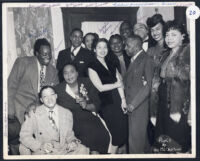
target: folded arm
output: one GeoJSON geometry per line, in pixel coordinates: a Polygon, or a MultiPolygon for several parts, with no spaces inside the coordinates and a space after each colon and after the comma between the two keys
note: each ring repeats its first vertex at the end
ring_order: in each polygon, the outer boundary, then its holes
{"type": "Polygon", "coordinates": [[[110,84],[102,84],[102,83],[97,73],[97,72],[90,68],[88,70],[89,73],[89,77],[92,82],[97,89],[101,92],[107,91],[120,87],[122,84],[119,82],[114,83],[110,84]]]}

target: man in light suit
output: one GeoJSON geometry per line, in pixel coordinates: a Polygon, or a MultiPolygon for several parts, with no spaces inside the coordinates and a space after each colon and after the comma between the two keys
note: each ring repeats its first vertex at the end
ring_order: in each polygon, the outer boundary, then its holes
{"type": "Polygon", "coordinates": [[[80,143],[80,141],[74,136],[73,127],[73,120],[72,113],[68,110],[56,104],[57,96],[53,87],[51,86],[44,86],[41,90],[39,96],[40,96],[40,100],[43,104],[37,107],[35,112],[31,111],[29,117],[26,117],[26,119],[22,126],[20,134],[20,143],[21,141],[20,150],[20,155],[41,155],[45,154],[52,155],[78,154],[89,154],[89,149],[80,143]]]}
{"type": "Polygon", "coordinates": [[[127,106],[129,126],[129,153],[135,154],[144,153],[145,151],[146,146],[148,145],[147,134],[148,113],[149,107],[148,103],[150,88],[151,90],[151,83],[153,74],[152,61],[144,51],[142,48],[142,40],[139,36],[135,35],[136,36],[131,36],[127,38],[126,42],[126,46],[125,49],[128,55],[132,57],[131,59],[131,63],[124,78],[125,92],[126,94],[127,106]]]}
{"type": "Polygon", "coordinates": [[[8,115],[9,119],[13,119],[15,115],[21,124],[22,123],[24,122],[24,114],[26,110],[26,109],[31,103],[39,101],[38,100],[38,93],[41,87],[48,84],[50,85],[54,85],[58,84],[57,69],[50,64],[50,63],[52,56],[50,43],[45,39],[37,39],[34,45],[34,54],[35,56],[28,57],[28,56],[17,58],[14,64],[11,72],[8,79],[8,115]]]}
{"type": "Polygon", "coordinates": [[[59,52],[57,62],[57,66],[56,66],[59,72],[59,79],[61,83],[64,80],[62,72],[65,65],[71,63],[73,63],[76,67],[78,71],[80,77],[88,77],[87,70],[88,72],[88,66],[94,59],[94,55],[89,50],[82,47],[81,45],[83,41],[83,34],[82,30],[78,28],[74,28],[71,32],[70,35],[71,47],[70,47],[59,52]]]}

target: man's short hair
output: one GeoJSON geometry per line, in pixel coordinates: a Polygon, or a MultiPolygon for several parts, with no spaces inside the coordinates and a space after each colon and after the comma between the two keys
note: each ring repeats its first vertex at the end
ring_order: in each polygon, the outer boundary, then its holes
{"type": "Polygon", "coordinates": [[[56,95],[56,91],[54,87],[49,85],[45,85],[47,86],[43,86],[40,90],[39,95],[38,93],[39,98],[42,98],[42,93],[44,90],[49,88],[53,90],[55,93],[56,95]]]}
{"type": "Polygon", "coordinates": [[[146,25],[142,23],[137,23],[133,26],[133,30],[136,28],[137,29],[142,28],[146,29],[148,32],[148,29],[146,25]],[[137,26],[137,28],[135,27],[137,26]]]}
{"type": "Polygon", "coordinates": [[[137,41],[137,46],[141,48],[142,48],[143,42],[142,38],[140,36],[136,35],[131,35],[127,38],[130,39],[132,39],[132,41],[137,41]]]}
{"type": "Polygon", "coordinates": [[[34,54],[36,57],[36,52],[39,52],[41,46],[49,46],[50,49],[51,47],[51,46],[49,42],[48,42],[46,38],[41,38],[43,39],[37,39],[34,45],[34,54]]]}
{"type": "Polygon", "coordinates": [[[132,25],[131,22],[126,20],[127,21],[123,21],[120,26],[120,31],[122,26],[122,25],[127,24],[129,24],[127,25],[131,28],[129,29],[132,29],[132,25]]]}
{"type": "Polygon", "coordinates": [[[81,32],[81,33],[83,37],[83,31],[79,28],[75,28],[71,30],[73,31],[70,32],[70,35],[71,37],[73,33],[77,31],[81,32]]]}

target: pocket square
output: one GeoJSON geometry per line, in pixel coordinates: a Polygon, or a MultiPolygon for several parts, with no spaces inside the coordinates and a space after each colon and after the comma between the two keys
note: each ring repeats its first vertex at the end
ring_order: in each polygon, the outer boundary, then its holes
{"type": "Polygon", "coordinates": [[[83,64],[85,62],[83,61],[79,61],[80,64],[83,64]]]}

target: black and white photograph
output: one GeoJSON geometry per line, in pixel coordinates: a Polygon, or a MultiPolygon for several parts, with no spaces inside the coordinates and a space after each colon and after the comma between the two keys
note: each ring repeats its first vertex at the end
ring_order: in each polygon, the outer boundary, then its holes
{"type": "Polygon", "coordinates": [[[195,83],[196,79],[195,70],[195,21],[197,10],[194,2],[104,2],[78,3],[2,3],[3,52],[2,57],[3,73],[3,159],[79,159],[104,158],[194,158],[196,154],[196,104],[195,83]]]}

